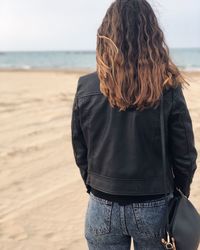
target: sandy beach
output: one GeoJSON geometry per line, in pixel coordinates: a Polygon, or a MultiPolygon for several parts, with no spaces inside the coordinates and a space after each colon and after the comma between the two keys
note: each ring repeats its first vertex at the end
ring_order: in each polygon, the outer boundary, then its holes
{"type": "MultiPolygon", "coordinates": [[[[72,105],[78,78],[88,72],[42,71],[0,71],[0,91],[1,95],[0,104],[0,208],[0,250],[88,250],[84,236],[84,218],[89,197],[87,193],[74,160],[71,143],[71,133],[70,129],[72,105]]],[[[200,156],[200,153],[200,72],[184,72],[191,85],[184,92],[193,123],[196,147],[200,156]]],[[[192,183],[190,198],[200,213],[200,169],[198,168],[192,183]]],[[[198,157],[197,165],[200,166],[200,157],[198,157]]]]}

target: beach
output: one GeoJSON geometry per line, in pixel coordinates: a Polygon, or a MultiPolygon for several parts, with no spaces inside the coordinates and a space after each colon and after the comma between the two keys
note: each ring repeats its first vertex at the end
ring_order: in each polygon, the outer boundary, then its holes
{"type": "MultiPolygon", "coordinates": [[[[89,73],[89,71],[52,71],[5,70],[0,72],[0,91],[1,95],[0,104],[0,197],[0,250],[88,250],[84,236],[84,220],[89,196],[87,193],[74,159],[71,141],[71,133],[70,129],[72,105],[77,85],[77,81],[80,76],[89,73]]],[[[195,144],[200,156],[200,153],[200,72],[183,72],[190,84],[189,89],[183,89],[192,120],[195,138],[195,144]]],[[[198,167],[191,186],[190,199],[200,213],[200,171],[198,167]]],[[[197,165],[200,165],[200,157],[198,157],[197,165]]]]}

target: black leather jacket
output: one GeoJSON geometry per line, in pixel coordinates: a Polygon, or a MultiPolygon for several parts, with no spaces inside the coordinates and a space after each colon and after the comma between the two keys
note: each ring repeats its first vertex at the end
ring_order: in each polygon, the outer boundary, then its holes
{"type": "MultiPolygon", "coordinates": [[[[95,70],[95,72],[79,77],[72,111],[71,130],[73,150],[76,163],[79,168],[88,193],[91,186],[99,190],[110,194],[125,195],[141,195],[164,194],[162,159],[161,142],[159,113],[160,111],[160,105],[156,108],[149,108],[142,111],[138,111],[134,108],[130,108],[125,111],[121,111],[117,108],[112,108],[107,99],[100,91],[98,75],[95,70]]],[[[166,142],[167,178],[167,186],[168,192],[173,192],[175,187],[179,187],[186,196],[189,197],[190,191],[190,185],[192,181],[194,173],[197,167],[196,164],[197,152],[194,145],[194,138],[191,118],[186,103],[181,87],[171,88],[164,88],[163,94],[164,100],[164,111],[166,142]]]]}

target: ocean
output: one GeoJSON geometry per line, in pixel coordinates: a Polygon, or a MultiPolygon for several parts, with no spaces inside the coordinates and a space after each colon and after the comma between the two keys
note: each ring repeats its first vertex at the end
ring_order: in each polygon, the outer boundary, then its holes
{"type": "MultiPolygon", "coordinates": [[[[22,69],[26,70],[37,69],[55,69],[64,70],[71,69],[69,70],[84,69],[89,69],[96,70],[96,56],[95,51],[45,51],[41,52],[0,52],[0,69],[22,69]]],[[[170,55],[173,61],[181,70],[196,71],[200,71],[200,48],[196,48],[176,49],[172,48],[174,49],[170,49],[170,55]]]]}

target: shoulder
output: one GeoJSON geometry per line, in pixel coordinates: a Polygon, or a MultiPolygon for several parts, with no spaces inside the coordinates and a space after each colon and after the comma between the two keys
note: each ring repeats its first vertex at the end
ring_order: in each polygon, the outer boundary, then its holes
{"type": "Polygon", "coordinates": [[[172,109],[174,113],[183,113],[188,110],[187,105],[186,99],[183,92],[183,90],[184,88],[182,84],[180,84],[171,88],[171,97],[172,105],[172,109]]]}
{"type": "Polygon", "coordinates": [[[174,84],[176,85],[168,86],[170,85],[165,86],[163,91],[163,95],[165,95],[170,98],[173,103],[177,98],[179,98],[183,97],[183,85],[179,84],[174,84]]]}
{"type": "Polygon", "coordinates": [[[172,88],[172,101],[175,105],[176,102],[182,103],[180,102],[185,102],[185,98],[183,92],[183,85],[180,85],[180,84],[172,88]]]}
{"type": "Polygon", "coordinates": [[[98,76],[96,71],[93,72],[79,77],[77,87],[77,93],[78,97],[89,96],[87,95],[97,94],[101,94],[100,89],[100,84],[98,76]]]}

